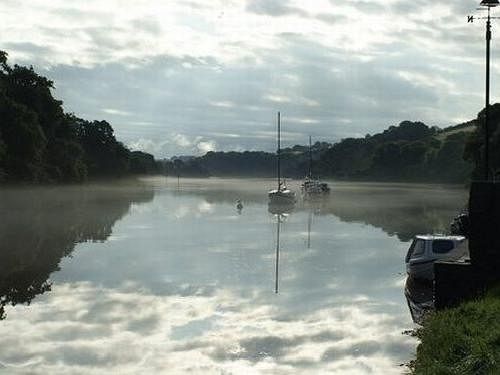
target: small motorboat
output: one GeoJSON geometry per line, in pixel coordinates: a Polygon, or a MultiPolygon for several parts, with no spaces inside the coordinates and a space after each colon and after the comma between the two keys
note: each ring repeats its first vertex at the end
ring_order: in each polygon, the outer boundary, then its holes
{"type": "Polygon", "coordinates": [[[405,260],[406,268],[408,275],[417,279],[421,279],[434,280],[434,262],[440,260],[458,261],[462,260],[466,261],[469,257],[468,244],[467,238],[463,236],[447,235],[416,235],[409,248],[405,260]]]}

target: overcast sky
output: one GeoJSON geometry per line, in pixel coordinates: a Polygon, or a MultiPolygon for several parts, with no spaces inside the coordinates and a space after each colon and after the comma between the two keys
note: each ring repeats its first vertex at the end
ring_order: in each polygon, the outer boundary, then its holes
{"type": "MultiPolygon", "coordinates": [[[[50,0],[0,0],[0,49],[8,51],[11,62],[33,65],[39,72],[55,81],[55,96],[64,101],[64,109],[86,119],[106,119],[114,127],[117,138],[133,149],[142,149],[160,158],[183,154],[202,154],[210,150],[275,150],[275,112],[282,111],[284,145],[307,144],[309,134],[316,140],[334,142],[346,137],[375,133],[404,120],[422,121],[429,125],[449,126],[475,117],[484,104],[484,26],[483,22],[467,23],[467,15],[474,13],[479,1],[383,0],[167,0],[50,0]]],[[[498,66],[496,62],[500,45],[500,20],[493,23],[492,102],[497,100],[498,66]]]]}

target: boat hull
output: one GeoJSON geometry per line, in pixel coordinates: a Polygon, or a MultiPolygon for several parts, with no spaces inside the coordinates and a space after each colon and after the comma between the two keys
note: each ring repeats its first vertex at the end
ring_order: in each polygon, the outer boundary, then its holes
{"type": "Polygon", "coordinates": [[[296,202],[296,198],[294,193],[288,190],[284,191],[273,190],[275,191],[270,191],[268,194],[269,200],[269,204],[276,204],[274,205],[281,204],[285,205],[289,204],[293,204],[296,202]]]}
{"type": "Polygon", "coordinates": [[[309,178],[301,184],[301,191],[304,198],[314,197],[318,197],[327,195],[330,193],[330,189],[326,183],[323,183],[318,180],[310,179],[309,178]]]}
{"type": "Polygon", "coordinates": [[[434,280],[434,263],[439,259],[433,259],[417,263],[418,262],[408,264],[406,265],[408,275],[416,279],[427,280],[434,280]]]}
{"type": "Polygon", "coordinates": [[[463,236],[443,235],[417,235],[411,244],[405,259],[407,274],[415,279],[426,280],[434,280],[434,263],[441,260],[446,261],[465,262],[469,258],[468,243],[467,239],[463,236]]]}

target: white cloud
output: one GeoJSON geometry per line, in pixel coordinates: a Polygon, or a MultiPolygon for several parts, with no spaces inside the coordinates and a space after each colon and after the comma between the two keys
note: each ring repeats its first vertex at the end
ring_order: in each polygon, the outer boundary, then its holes
{"type": "Polygon", "coordinates": [[[125,284],[119,288],[104,288],[88,282],[58,284],[48,296],[35,302],[36,308],[17,306],[10,311],[8,320],[2,322],[2,340],[0,344],[0,362],[11,374],[30,373],[62,374],[80,372],[91,374],[106,372],[115,373],[141,372],[156,373],[168,370],[173,373],[195,372],[216,373],[238,370],[243,373],[266,371],[276,373],[295,368],[294,373],[307,373],[312,367],[321,372],[355,374],[369,372],[373,373],[396,374],[402,369],[397,365],[402,352],[408,351],[408,357],[415,344],[412,338],[403,336],[393,324],[398,317],[374,312],[372,302],[367,299],[345,306],[333,303],[330,307],[320,309],[307,317],[290,320],[280,319],[280,309],[271,303],[257,304],[226,289],[219,289],[215,295],[172,295],[159,297],[133,283],[125,284]],[[310,367],[301,367],[301,363],[306,363],[310,367]],[[375,336],[378,342],[371,341],[375,336]]]}
{"type": "Polygon", "coordinates": [[[266,99],[272,102],[281,103],[287,103],[291,102],[291,99],[289,97],[282,95],[276,95],[268,94],[270,95],[266,95],[265,98],[266,99]]]}
{"type": "MultiPolygon", "coordinates": [[[[162,151],[157,156],[187,151],[198,152],[211,149],[228,150],[236,148],[273,150],[275,139],[258,137],[258,132],[266,131],[274,123],[274,115],[278,109],[291,118],[314,120],[306,127],[300,121],[288,125],[286,130],[302,134],[296,139],[306,139],[308,134],[332,141],[347,136],[376,132],[404,120],[420,120],[432,125],[451,125],[454,118],[473,119],[483,106],[483,54],[482,25],[465,23],[465,16],[477,6],[475,2],[437,4],[429,0],[410,2],[399,0],[384,1],[318,0],[307,2],[300,1],[216,0],[211,2],[143,0],[131,2],[89,0],[83,5],[60,0],[51,1],[36,0],[13,7],[10,1],[0,2],[2,46],[9,52],[13,62],[32,64],[56,83],[55,95],[64,101],[67,110],[90,119],[108,117],[120,139],[129,144],[145,139],[160,145],[167,134],[176,138],[167,145],[147,147],[162,151]],[[214,133],[240,135],[237,142],[227,137],[209,137],[214,133]]],[[[497,77],[499,51],[493,47],[492,88],[497,77]]],[[[492,101],[499,100],[492,89],[492,101]]]]}
{"type": "Polygon", "coordinates": [[[141,151],[149,153],[160,156],[165,154],[170,143],[169,140],[156,142],[150,139],[141,138],[136,141],[130,142],[127,146],[133,151],[141,151]]]}
{"type": "Polygon", "coordinates": [[[131,114],[132,113],[125,111],[116,109],[108,108],[104,108],[106,109],[102,109],[102,112],[107,114],[121,116],[130,116],[131,114]]]}
{"type": "MultiPolygon", "coordinates": [[[[130,141],[127,145],[131,150],[137,150],[147,152],[162,158],[174,155],[202,155],[209,151],[214,151],[218,148],[216,142],[201,136],[190,137],[184,134],[178,133],[174,133],[167,136],[161,137],[157,139],[152,139],[140,138],[134,141],[130,141]]],[[[233,138],[230,133],[227,137],[233,138]]]]}
{"type": "Polygon", "coordinates": [[[215,151],[216,149],[216,143],[213,141],[200,141],[196,146],[199,152],[199,154],[204,154],[210,151],[215,151]]]}
{"type": "Polygon", "coordinates": [[[210,102],[210,106],[211,105],[215,107],[228,108],[233,108],[235,104],[230,101],[220,101],[218,102],[210,102]]]}
{"type": "Polygon", "coordinates": [[[182,134],[175,134],[173,137],[173,142],[177,145],[184,148],[192,146],[194,142],[188,139],[187,136],[186,136],[182,134]]]}

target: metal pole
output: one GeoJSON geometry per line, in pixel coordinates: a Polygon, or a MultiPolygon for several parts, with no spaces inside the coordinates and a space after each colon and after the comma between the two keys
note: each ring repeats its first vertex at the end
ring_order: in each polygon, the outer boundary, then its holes
{"type": "Polygon", "coordinates": [[[490,50],[491,32],[490,11],[490,7],[488,7],[488,14],[486,26],[486,85],[485,122],[484,129],[485,127],[485,178],[487,182],[489,179],[489,113],[490,91],[490,50]]]}
{"type": "Polygon", "coordinates": [[[278,145],[277,152],[277,164],[278,184],[278,193],[281,189],[280,172],[280,112],[278,112],[278,126],[277,130],[278,136],[278,140],[277,147],[278,145]]]}
{"type": "Polygon", "coordinates": [[[309,136],[309,177],[312,178],[312,151],[311,136],[309,136]]]}

